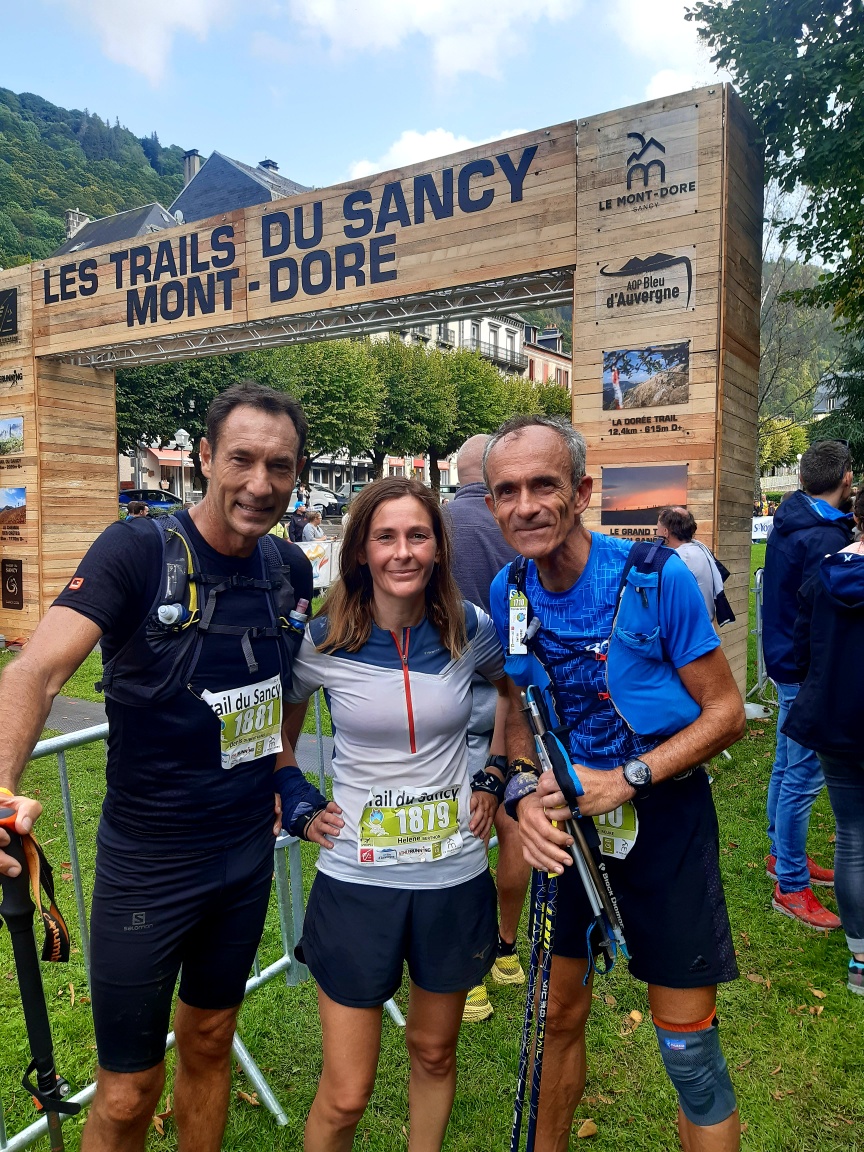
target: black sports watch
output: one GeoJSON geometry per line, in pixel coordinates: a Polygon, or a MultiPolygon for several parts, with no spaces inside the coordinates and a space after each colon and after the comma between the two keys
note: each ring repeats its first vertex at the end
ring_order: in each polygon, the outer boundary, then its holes
{"type": "Polygon", "coordinates": [[[622,771],[626,781],[635,791],[635,799],[643,799],[649,795],[653,781],[651,769],[644,761],[637,759],[631,759],[624,764],[622,771]]]}

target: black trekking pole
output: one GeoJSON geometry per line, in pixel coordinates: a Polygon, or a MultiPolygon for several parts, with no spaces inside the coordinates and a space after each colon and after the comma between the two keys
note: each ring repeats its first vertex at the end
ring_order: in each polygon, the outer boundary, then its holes
{"type": "Polygon", "coordinates": [[[69,1087],[55,1071],[52,1039],[33,926],[35,908],[30,889],[30,869],[22,837],[15,830],[16,811],[0,807],[0,824],[10,836],[10,844],[2,849],[20,865],[21,871],[15,878],[0,874],[1,899],[0,916],[9,929],[32,1060],[21,1082],[40,1110],[44,1110],[47,1120],[51,1152],[63,1152],[64,1147],[61,1126],[61,1113],[74,1114],[80,1111],[80,1105],[67,1102],[63,1098],[69,1087]],[[35,1071],[36,1084],[30,1078],[35,1071]]]}

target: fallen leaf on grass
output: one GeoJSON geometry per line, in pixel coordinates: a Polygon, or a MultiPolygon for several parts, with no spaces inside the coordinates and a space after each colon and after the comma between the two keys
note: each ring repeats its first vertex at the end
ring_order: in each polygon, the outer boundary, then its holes
{"type": "Polygon", "coordinates": [[[744,931],[740,931],[740,935],[744,942],[747,947],[750,947],[750,941],[748,933],[744,931]]]}
{"type": "Polygon", "coordinates": [[[748,1122],[744,1121],[741,1125],[741,1129],[740,1130],[742,1135],[747,1133],[748,1129],[748,1122]]]}
{"type": "Polygon", "coordinates": [[[70,1006],[74,1007],[75,1001],[75,991],[74,984],[70,982],[68,986],[70,995],[70,1006]]]}
{"type": "Polygon", "coordinates": [[[598,1100],[605,1104],[611,1104],[615,1102],[609,1097],[605,1096],[602,1094],[598,1094],[598,1100]]]}
{"type": "Polygon", "coordinates": [[[755,973],[747,973],[747,979],[752,982],[756,984],[762,984],[765,982],[763,977],[759,974],[755,973]]]}
{"type": "Polygon", "coordinates": [[[257,1097],[257,1091],[250,1094],[242,1090],[237,1090],[237,1097],[252,1106],[260,1106],[260,1102],[257,1097]]]}
{"type": "Polygon", "coordinates": [[[736,1071],[740,1071],[747,1067],[748,1065],[752,1063],[752,1057],[749,1057],[743,1061],[736,1066],[736,1071]]]}
{"type": "Polygon", "coordinates": [[[627,1017],[623,1018],[622,1026],[619,1033],[622,1037],[632,1034],[643,1020],[643,1016],[641,1012],[637,1010],[632,1010],[627,1017]]]}
{"type": "Polygon", "coordinates": [[[818,989],[812,988],[811,987],[810,991],[813,996],[821,1000],[826,997],[826,993],[818,989]]]}
{"type": "Polygon", "coordinates": [[[153,1126],[159,1135],[164,1137],[165,1133],[163,1120],[161,1116],[155,1115],[152,1120],[153,1126]]]}
{"type": "Polygon", "coordinates": [[[770,1075],[773,1076],[777,1075],[782,1069],[782,1064],[780,1064],[772,1071],[771,1071],[770,1075]]]}
{"type": "Polygon", "coordinates": [[[770,990],[771,986],[771,982],[770,978],[766,978],[765,983],[765,987],[770,990]]]}
{"type": "Polygon", "coordinates": [[[809,1009],[809,1013],[818,1017],[824,1012],[824,1005],[819,1005],[817,1006],[811,1006],[809,1009]]]}
{"type": "Polygon", "coordinates": [[[836,839],[836,835],[832,833],[828,838],[828,843],[835,843],[836,839]]]}
{"type": "Polygon", "coordinates": [[[165,1136],[164,1125],[164,1121],[173,1114],[173,1110],[171,1102],[171,1096],[169,1093],[165,1103],[165,1108],[162,1112],[158,1113],[153,1116],[153,1125],[155,1129],[161,1136],[165,1136]]]}
{"type": "Polygon", "coordinates": [[[597,1126],[592,1119],[586,1119],[577,1132],[577,1138],[585,1138],[593,1136],[597,1134],[598,1130],[597,1126]]]}
{"type": "Polygon", "coordinates": [[[612,1008],[616,1006],[617,1002],[614,996],[608,993],[605,993],[603,998],[606,1005],[612,1008]]]}

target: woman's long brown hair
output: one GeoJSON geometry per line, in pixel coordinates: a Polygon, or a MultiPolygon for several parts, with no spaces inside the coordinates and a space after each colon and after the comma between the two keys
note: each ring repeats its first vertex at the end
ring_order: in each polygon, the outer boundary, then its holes
{"type": "Polygon", "coordinates": [[[427,618],[436,629],[453,659],[458,659],[467,642],[463,601],[450,569],[451,543],[438,500],[431,490],[417,480],[398,477],[391,477],[369,483],[351,502],[349,518],[343,538],[339,561],[339,578],[331,587],[317,615],[327,616],[329,625],[327,636],[318,647],[322,651],[345,650],[356,653],[371,636],[373,585],[368,565],[359,563],[359,555],[366,545],[373,515],[384,502],[413,497],[429,515],[438,547],[438,558],[425,590],[427,618]]]}

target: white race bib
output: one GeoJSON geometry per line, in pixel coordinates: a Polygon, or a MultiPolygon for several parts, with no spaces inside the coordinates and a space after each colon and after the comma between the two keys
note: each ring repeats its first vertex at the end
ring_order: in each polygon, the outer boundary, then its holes
{"type": "Polygon", "coordinates": [[[282,751],[281,731],[282,723],[282,680],[278,674],[271,679],[233,689],[217,692],[203,691],[201,697],[212,709],[221,722],[220,743],[222,769],[232,769],[241,763],[282,751]]]}
{"type": "Polygon", "coordinates": [[[382,785],[371,788],[361,815],[358,833],[358,862],[365,865],[392,865],[433,861],[458,853],[463,843],[459,827],[459,785],[439,789],[382,785]]]}

